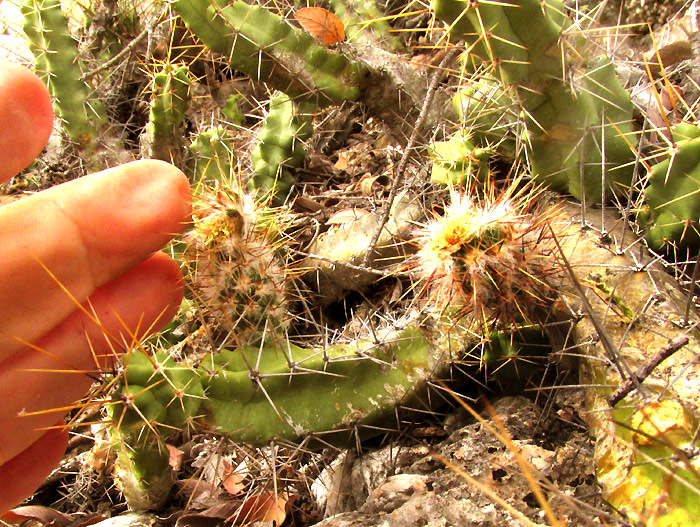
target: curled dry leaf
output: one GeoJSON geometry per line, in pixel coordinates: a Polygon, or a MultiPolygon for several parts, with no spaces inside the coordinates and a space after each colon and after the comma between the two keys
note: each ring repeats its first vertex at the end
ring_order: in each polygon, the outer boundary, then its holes
{"type": "Polygon", "coordinates": [[[243,481],[247,472],[247,468],[244,461],[238,466],[233,468],[232,464],[227,462],[223,473],[222,474],[222,485],[224,488],[230,495],[235,496],[242,492],[245,488],[243,481]]]}
{"type": "Polygon", "coordinates": [[[382,174],[376,176],[369,173],[367,173],[362,176],[357,185],[363,195],[368,196],[374,195],[375,191],[378,190],[382,192],[389,190],[391,187],[391,178],[382,174]]]}
{"type": "Polygon", "coordinates": [[[317,7],[310,7],[297,10],[294,16],[301,25],[303,29],[310,34],[325,46],[328,46],[339,43],[345,39],[345,30],[343,22],[333,13],[323,8],[317,7]]]}

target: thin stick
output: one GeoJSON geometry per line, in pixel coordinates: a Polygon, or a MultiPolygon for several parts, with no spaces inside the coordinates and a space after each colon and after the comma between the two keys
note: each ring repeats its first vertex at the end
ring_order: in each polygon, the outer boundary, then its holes
{"type": "Polygon", "coordinates": [[[155,27],[161,23],[160,21],[162,17],[167,11],[170,6],[167,2],[165,6],[152,23],[142,30],[142,32],[138,35],[120,52],[111,59],[94,69],[85,73],[80,77],[83,82],[98,73],[112,66],[118,62],[136,46],[144,37],[155,29],[155,27]]]}
{"type": "Polygon", "coordinates": [[[578,279],[565,254],[551,225],[547,224],[564,266],[574,287],[576,288],[585,311],[598,335],[601,344],[609,360],[615,367],[622,378],[632,379],[631,380],[641,392],[641,387],[628,366],[619,360],[617,353],[604,327],[599,320],[578,279]]]}
{"type": "Polygon", "coordinates": [[[609,404],[613,407],[631,392],[634,388],[645,380],[661,362],[689,343],[689,336],[685,334],[670,341],[664,346],[657,351],[650,361],[619,386],[617,390],[606,399],[609,404]]]}
{"type": "Polygon", "coordinates": [[[403,176],[409,159],[410,153],[416,142],[418,134],[427,115],[437,87],[442,77],[445,68],[457,53],[459,48],[455,48],[448,52],[443,59],[434,73],[429,86],[420,112],[402,157],[399,162],[394,171],[392,185],[382,216],[379,226],[373,236],[362,262],[362,266],[367,268],[382,231],[388,222],[395,197],[402,182],[403,176]]]}

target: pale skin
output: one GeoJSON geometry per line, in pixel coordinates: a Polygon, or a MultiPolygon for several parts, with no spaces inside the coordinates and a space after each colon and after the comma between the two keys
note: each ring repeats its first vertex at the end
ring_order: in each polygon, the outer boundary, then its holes
{"type": "MultiPolygon", "coordinates": [[[[94,381],[89,374],[111,367],[116,357],[125,350],[125,345],[165,325],[174,315],[181,301],[183,284],[177,263],[159,250],[187,224],[191,211],[191,195],[187,178],[176,168],[160,161],[137,161],[66,183],[0,208],[0,515],[30,495],[58,463],[66,450],[68,434],[64,424],[64,409],[85,395],[94,381]]],[[[42,82],[26,69],[0,61],[0,182],[6,181],[28,165],[43,148],[52,128],[51,100],[42,82]]]]}

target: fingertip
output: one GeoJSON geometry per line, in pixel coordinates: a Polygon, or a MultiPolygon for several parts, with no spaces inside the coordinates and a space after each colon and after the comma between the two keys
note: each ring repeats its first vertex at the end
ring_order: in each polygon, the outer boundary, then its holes
{"type": "Polygon", "coordinates": [[[170,163],[164,161],[153,159],[135,161],[128,164],[135,168],[139,173],[148,177],[157,179],[160,185],[162,201],[171,204],[173,208],[172,217],[179,218],[184,222],[189,221],[192,210],[192,192],[189,180],[185,174],[179,169],[170,163]]]}
{"type": "Polygon", "coordinates": [[[3,162],[0,166],[0,181],[4,181],[15,175],[27,166],[43,149],[50,135],[53,124],[53,112],[51,98],[45,85],[34,73],[19,65],[7,62],[0,62],[0,152],[3,162]]]}

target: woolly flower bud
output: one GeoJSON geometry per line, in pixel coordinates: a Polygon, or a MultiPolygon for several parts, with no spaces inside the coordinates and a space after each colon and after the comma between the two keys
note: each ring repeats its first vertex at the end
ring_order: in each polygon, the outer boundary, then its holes
{"type": "Polygon", "coordinates": [[[538,308],[544,306],[549,289],[546,280],[554,270],[549,237],[545,235],[546,217],[526,213],[532,201],[513,197],[514,185],[497,198],[487,197],[477,202],[470,196],[454,191],[442,217],[438,217],[415,232],[415,241],[420,248],[414,258],[414,274],[419,281],[429,310],[454,322],[468,315],[477,323],[532,321],[538,308]]]}

